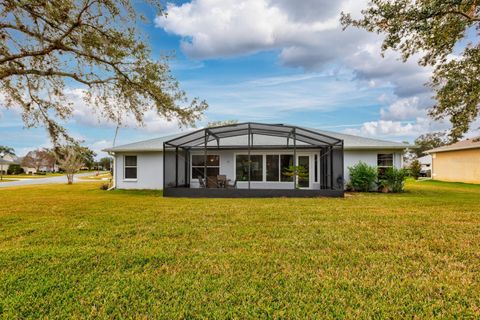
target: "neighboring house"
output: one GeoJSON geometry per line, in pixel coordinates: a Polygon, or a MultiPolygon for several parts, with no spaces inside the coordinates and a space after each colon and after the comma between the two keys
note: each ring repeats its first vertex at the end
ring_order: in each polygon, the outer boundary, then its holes
{"type": "Polygon", "coordinates": [[[210,128],[104,149],[114,157],[114,187],[121,189],[164,189],[164,196],[209,197],[301,196],[342,196],[345,184],[348,180],[348,168],[362,161],[372,166],[402,168],[402,153],[408,145],[399,143],[326,131],[279,124],[242,123],[210,128]],[[292,166],[303,167],[307,174],[303,179],[288,177],[284,171],[292,166]]]}
{"type": "Polygon", "coordinates": [[[3,157],[3,159],[0,159],[0,172],[1,170],[2,174],[6,174],[10,166],[11,165],[15,164],[19,164],[20,163],[16,160],[19,159],[14,155],[9,154],[5,154],[3,157]]]}
{"type": "Polygon", "coordinates": [[[420,157],[417,159],[420,163],[421,165],[421,174],[422,176],[431,177],[432,155],[425,155],[427,156],[420,157]]]}
{"type": "Polygon", "coordinates": [[[432,178],[436,180],[471,183],[480,183],[480,138],[468,139],[449,145],[426,151],[426,153],[432,156],[432,178]]]}
{"type": "MultiPolygon", "coordinates": [[[[59,170],[59,166],[56,164],[52,165],[54,166],[41,166],[38,171],[39,172],[58,172],[59,170]]],[[[37,169],[32,167],[22,166],[22,168],[26,174],[35,174],[37,173],[37,169]]]]}

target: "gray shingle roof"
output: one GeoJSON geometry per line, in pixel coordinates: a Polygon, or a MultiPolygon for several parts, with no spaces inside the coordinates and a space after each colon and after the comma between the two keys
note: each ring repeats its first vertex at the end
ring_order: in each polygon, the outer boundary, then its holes
{"type": "MultiPolygon", "coordinates": [[[[347,150],[390,149],[404,149],[412,146],[402,143],[384,140],[368,138],[348,134],[316,129],[309,129],[328,136],[339,139],[344,140],[344,149],[347,150]]],[[[187,133],[180,133],[171,135],[118,146],[104,149],[103,151],[112,152],[135,152],[142,151],[146,152],[161,151],[163,150],[163,143],[185,134],[187,133]]],[[[270,140],[274,146],[275,145],[275,141],[279,139],[275,137],[263,137],[262,139],[262,143],[267,145],[270,140]]]]}

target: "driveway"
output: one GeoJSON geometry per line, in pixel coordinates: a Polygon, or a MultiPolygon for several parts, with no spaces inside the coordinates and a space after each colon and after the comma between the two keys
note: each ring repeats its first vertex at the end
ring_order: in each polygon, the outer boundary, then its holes
{"type": "MultiPolygon", "coordinates": [[[[34,185],[43,184],[67,184],[67,179],[66,175],[62,175],[64,176],[59,176],[43,178],[26,179],[8,182],[0,182],[0,189],[2,188],[16,186],[34,185]]],[[[78,177],[85,176],[90,176],[94,174],[94,172],[89,172],[85,173],[75,174],[74,178],[74,182],[90,182],[87,180],[79,180],[78,177]]]]}

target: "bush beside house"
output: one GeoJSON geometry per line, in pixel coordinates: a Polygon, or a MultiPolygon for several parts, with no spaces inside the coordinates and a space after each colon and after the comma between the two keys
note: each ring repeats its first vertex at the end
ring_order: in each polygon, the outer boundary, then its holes
{"type": "Polygon", "coordinates": [[[376,191],[387,192],[402,192],[404,189],[404,184],[408,174],[408,170],[403,169],[399,169],[392,167],[385,170],[380,177],[378,167],[370,166],[363,162],[360,162],[355,165],[348,168],[350,176],[350,182],[347,187],[353,191],[366,192],[376,191]]]}

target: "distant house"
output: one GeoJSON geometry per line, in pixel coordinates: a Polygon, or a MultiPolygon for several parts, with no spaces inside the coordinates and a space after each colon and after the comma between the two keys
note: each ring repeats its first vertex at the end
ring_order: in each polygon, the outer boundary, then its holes
{"type": "Polygon", "coordinates": [[[18,159],[15,155],[7,154],[6,153],[3,157],[3,159],[0,159],[0,171],[2,174],[6,174],[8,169],[9,169],[10,165],[17,164],[19,164],[18,159]]]}
{"type": "Polygon", "coordinates": [[[410,146],[401,143],[282,124],[241,123],[205,129],[118,146],[106,149],[114,158],[114,187],[121,189],[164,189],[164,196],[199,197],[317,196],[342,196],[345,184],[349,181],[348,168],[361,161],[381,169],[391,167],[401,168],[403,164],[402,155],[405,149],[410,146]],[[303,178],[293,179],[284,172],[297,165],[306,171],[303,178]]]}
{"type": "Polygon", "coordinates": [[[432,178],[437,180],[457,182],[474,183],[480,183],[480,138],[468,139],[449,145],[425,151],[432,157],[432,178]]]}

